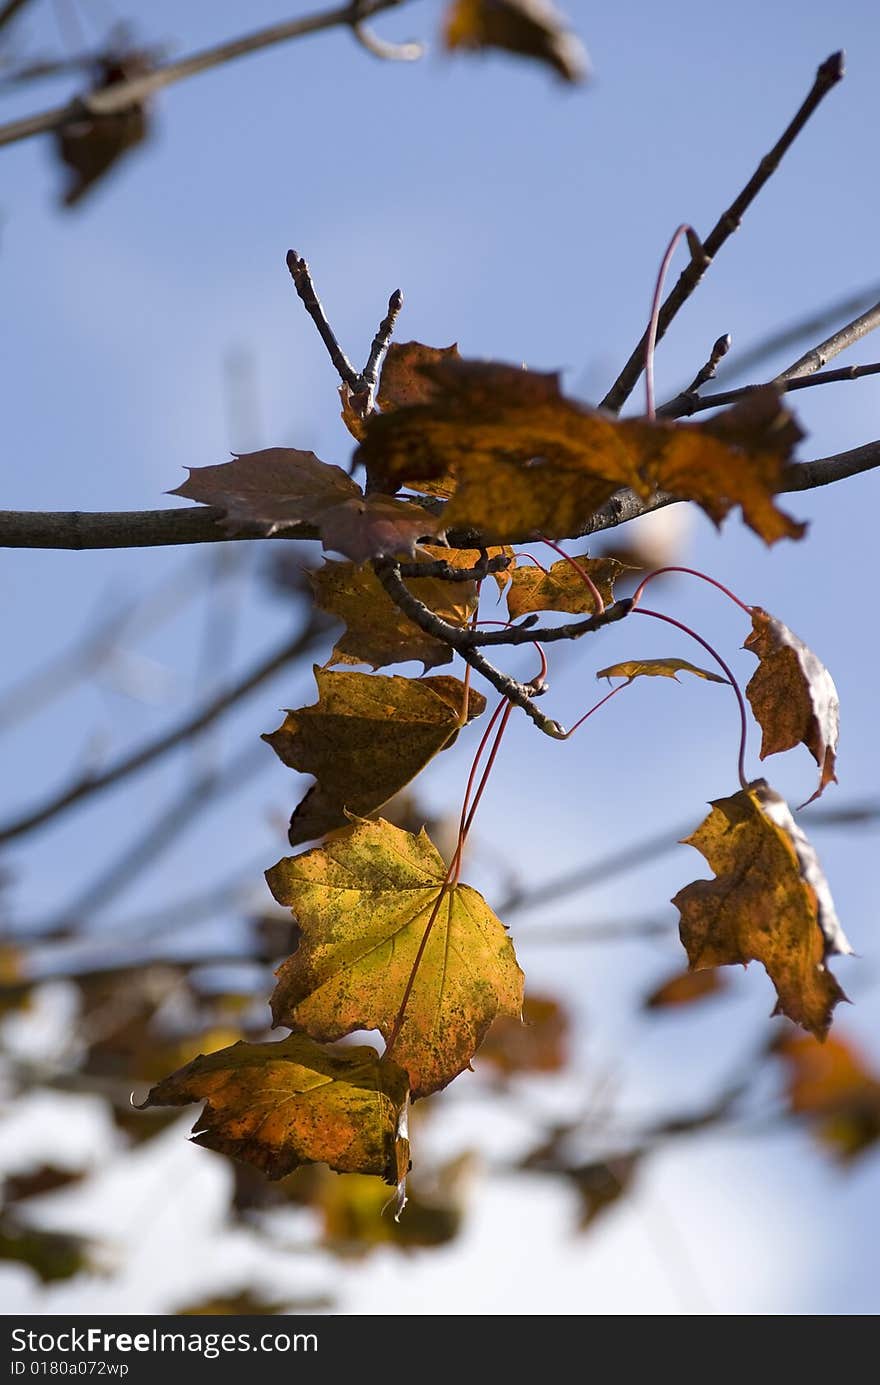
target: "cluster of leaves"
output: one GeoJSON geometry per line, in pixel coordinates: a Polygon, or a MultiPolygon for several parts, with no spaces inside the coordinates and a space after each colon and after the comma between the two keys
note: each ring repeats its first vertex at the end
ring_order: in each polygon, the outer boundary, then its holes
{"type": "MultiPolygon", "coordinates": [[[[353,462],[366,468],[367,486],[310,453],[275,448],[193,471],[175,493],[215,507],[230,533],[313,534],[334,554],[312,578],[315,603],[346,626],[329,664],[368,664],[373,673],[315,668],[318,702],[288,712],[283,725],[265,738],[285,764],[316,779],[291,818],[290,844],[323,843],[274,865],[266,877],[276,901],[292,910],[299,944],[280,968],[271,1004],[274,1024],[292,1031],[281,1043],[242,1043],[199,1057],[152,1089],[146,1106],[205,1101],[195,1138],[280,1178],[305,1162],[379,1176],[402,1191],[409,1162],[408,1103],[439,1091],[469,1066],[494,1020],[521,1018],[523,979],[507,930],[480,895],[459,880],[463,844],[511,708],[503,701],[486,729],[471,772],[455,853],[447,863],[429,839],[375,815],[486,709],[484,698],[454,676],[406,677],[375,672],[388,664],[420,660],[427,671],[454,656],[445,631],[475,634],[481,583],[491,569],[507,601],[508,626],[550,610],[601,617],[623,568],[615,559],[566,555],[555,543],[588,527],[591,515],[624,485],[647,499],[661,490],[698,503],[717,524],[737,505],[748,525],[768,543],[801,536],[805,527],[776,508],[775,498],[800,431],[773,388],[762,389],[704,424],[678,424],[652,418],[617,419],[563,396],[557,376],[460,358],[457,350],[410,343],[389,348],[374,405],[354,410],[343,387],[343,419],[358,441],[353,462]],[[382,564],[408,556],[408,592],[427,619],[417,625],[382,581],[382,564]],[[519,559],[509,545],[544,539],[562,555],[548,570],[519,559]],[[379,1031],[385,1051],[343,1042],[359,1031],[379,1031]],[[476,797],[471,799],[477,767],[494,729],[495,742],[476,797]]],[[[760,960],[777,990],[777,1012],[823,1038],[843,992],[827,966],[829,956],[850,951],[815,854],[786,804],[761,778],[748,783],[741,767],[739,791],[713,803],[711,814],[689,839],[716,873],[678,892],[682,939],[693,971],[760,960]]],[[[803,743],[820,766],[817,796],[834,777],[839,708],[833,682],[821,662],[786,626],[759,607],[742,607],[752,620],[745,646],[759,661],[746,693],[763,734],[761,758],[803,743]]],[[[604,678],[673,677],[683,671],[725,685],[730,679],[672,657],[626,661],[598,671],[604,678]]],[[[649,574],[629,604],[637,608],[649,574]]]]}

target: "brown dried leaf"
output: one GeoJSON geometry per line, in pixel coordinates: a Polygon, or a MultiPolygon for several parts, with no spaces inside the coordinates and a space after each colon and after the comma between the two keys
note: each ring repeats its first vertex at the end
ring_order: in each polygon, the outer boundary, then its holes
{"type": "Polygon", "coordinates": [[[799,538],[805,529],[775,508],[772,497],[784,483],[784,469],[800,431],[770,386],[707,423],[689,424],[663,420],[617,419],[562,396],[557,374],[541,374],[507,365],[466,360],[444,360],[419,367],[433,387],[428,401],[370,417],[357,455],[385,484],[421,486],[424,481],[453,475],[458,483],[444,517],[447,527],[474,527],[495,543],[574,533],[617,489],[628,486],[647,499],[658,487],[699,503],[717,524],[738,504],[747,523],[769,543],[785,535],[799,538]]]}
{"type": "Polygon", "coordinates": [[[4,1211],[0,1216],[0,1262],[15,1262],[28,1266],[44,1284],[67,1279],[92,1268],[92,1244],[85,1238],[72,1234],[30,1225],[4,1211]]]}
{"type": "MultiPolygon", "coordinates": [[[[510,575],[511,581],[507,596],[509,615],[514,620],[527,613],[547,610],[568,612],[578,614],[592,614],[595,608],[592,596],[587,586],[569,562],[561,558],[545,572],[536,566],[526,565],[515,568],[510,575]]],[[[575,560],[588,574],[607,605],[614,601],[613,584],[624,568],[615,558],[591,558],[586,554],[573,556],[575,560]]]]}
{"type": "Polygon", "coordinates": [[[649,1010],[677,1008],[690,1005],[726,990],[729,984],[727,979],[719,969],[707,968],[695,971],[691,970],[675,973],[646,996],[642,1004],[644,1009],[649,1010]]]}
{"type": "Polygon", "coordinates": [[[394,1030],[409,983],[414,978],[393,1049],[394,1060],[407,1071],[414,1099],[444,1087],[469,1064],[491,1022],[500,1014],[518,1016],[521,1011],[523,978],[505,928],[478,893],[464,884],[445,889],[447,866],[425,833],[413,836],[382,821],[360,823],[332,837],[325,846],[281,861],[266,874],[275,900],[291,908],[303,932],[299,949],[278,969],[278,984],[271,1000],[274,1022],[304,1031],[326,1042],[360,1029],[379,1029],[387,1041],[394,1030]],[[435,922],[423,947],[432,913],[435,922]]]}
{"type": "Polygon", "coordinates": [[[831,675],[814,653],[785,625],[760,607],[751,607],[753,629],[744,646],[760,660],[746,690],[753,712],[763,731],[761,758],[790,749],[801,743],[808,748],[820,769],[820,783],[808,803],[819,797],[829,782],[836,782],[835,763],[839,732],[839,699],[831,675]]]}
{"type": "Polygon", "coordinates": [[[755,780],[747,790],[713,802],[711,814],[686,842],[701,852],[716,873],[716,880],[699,880],[680,891],[673,900],[681,914],[681,937],[693,969],[760,960],[773,982],[779,1000],[775,1009],[820,1038],[827,1033],[835,1005],[846,996],[826,965],[828,956],[852,952],[836,916],[830,892],[814,851],[783,799],[762,780],[755,780]]]}
{"type": "MultiPolygon", "coordinates": [[[[406,661],[420,661],[426,670],[451,661],[452,653],[448,645],[423,631],[395,606],[370,567],[358,567],[351,563],[329,560],[311,578],[316,604],[323,610],[346,624],[347,628],[335,646],[329,663],[365,663],[375,668],[406,661]]],[[[452,623],[464,625],[474,610],[476,602],[476,585],[470,582],[454,583],[431,578],[407,580],[410,590],[441,617],[452,623]]]]}
{"type": "MultiPolygon", "coordinates": [[[[350,672],[336,673],[315,667],[319,701],[314,705],[288,712],[282,727],[263,737],[285,764],[300,772],[314,775],[318,782],[309,790],[291,818],[289,838],[292,847],[315,839],[349,823],[352,816],[363,818],[375,812],[422,770],[437,753],[453,744],[461,726],[465,695],[464,684],[454,677],[440,676],[420,680],[350,672]]],[[[485,709],[485,697],[472,690],[467,701],[467,721],[485,709]]]]}
{"type": "Polygon", "coordinates": [[[479,1050],[478,1065],[491,1064],[505,1076],[525,1072],[558,1072],[567,1065],[569,1055],[568,1048],[570,1021],[566,1009],[553,997],[530,995],[524,999],[521,1018],[501,1017],[493,1023],[479,1050]]]}
{"type": "Polygon", "coordinates": [[[630,681],[639,676],[662,676],[678,681],[677,674],[681,672],[688,672],[704,680],[727,684],[728,680],[715,673],[702,669],[685,660],[675,657],[624,661],[596,672],[596,677],[610,679],[617,677],[623,677],[630,681]]]}
{"type": "MultiPolygon", "coordinates": [[[[80,117],[63,122],[53,133],[57,155],[72,174],[62,196],[62,205],[72,208],[126,153],[140,145],[148,136],[150,128],[147,107],[143,102],[136,102],[113,113],[92,116],[85,112],[80,117]]],[[[108,53],[98,58],[94,66],[92,93],[101,91],[114,84],[147,74],[154,65],[153,56],[145,51],[133,50],[125,53],[108,53]]]]}
{"type": "Polygon", "coordinates": [[[806,1118],[812,1125],[819,1140],[840,1160],[847,1162],[861,1155],[880,1140],[880,1082],[863,1056],[851,1042],[834,1035],[821,1045],[810,1037],[788,1033],[774,1044],[774,1050],[786,1065],[788,1098],[791,1111],[806,1118]]]}
{"type": "Polygon", "coordinates": [[[225,510],[225,526],[232,532],[257,532],[271,536],[302,524],[318,528],[324,548],[343,553],[357,565],[382,554],[413,553],[418,538],[438,533],[442,522],[417,505],[377,494],[365,497],[357,484],[338,467],[321,462],[313,452],[286,448],[272,448],[236,456],[232,462],[190,470],[189,478],[171,493],[225,510]]]}
{"type": "Polygon", "coordinates": [[[582,1203],[579,1230],[586,1231],[598,1217],[618,1200],[629,1192],[633,1184],[642,1155],[640,1150],[562,1170],[574,1185],[582,1203]]]}
{"type": "Polygon", "coordinates": [[[273,1179],[281,1178],[302,1164],[323,1162],[338,1171],[374,1174],[396,1187],[404,1179],[409,1163],[409,1145],[403,1133],[409,1089],[406,1074],[393,1062],[382,1060],[371,1046],[327,1048],[298,1033],[280,1042],[252,1044],[243,1042],[195,1060],[153,1087],[142,1107],[177,1106],[205,1100],[205,1108],[193,1127],[195,1143],[255,1165],[273,1179]]]}
{"type": "Polygon", "coordinates": [[[549,0],[453,0],[447,10],[444,23],[444,35],[447,48],[453,50],[460,48],[479,50],[496,48],[539,61],[551,67],[563,80],[573,83],[582,82],[588,75],[589,67],[586,53],[579,39],[566,27],[563,17],[549,0]]]}

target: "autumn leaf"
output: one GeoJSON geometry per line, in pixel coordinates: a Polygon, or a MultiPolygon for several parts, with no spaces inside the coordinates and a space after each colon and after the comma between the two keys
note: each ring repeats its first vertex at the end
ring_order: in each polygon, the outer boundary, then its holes
{"type": "Polygon", "coordinates": [[[679,892],[673,900],[681,914],[681,937],[693,969],[760,960],[773,983],[779,1000],[775,1009],[819,1037],[826,1035],[836,1003],[847,998],[826,965],[828,956],[852,952],[837,918],[830,892],[814,851],[783,799],[762,780],[756,780],[747,789],[713,803],[711,814],[685,842],[700,851],[716,873],[716,880],[695,882],[679,892]]]}
{"type": "Polygon", "coordinates": [[[0,1214],[0,1263],[13,1262],[26,1266],[45,1284],[68,1279],[78,1274],[94,1269],[92,1244],[82,1236],[31,1225],[5,1211],[0,1214]]]}
{"type": "Polygon", "coordinates": [[[769,544],[784,536],[800,538],[805,528],[775,508],[772,497],[784,485],[784,468],[801,433],[771,385],[704,424],[677,423],[666,420],[618,419],[562,396],[558,375],[527,371],[505,364],[446,359],[418,367],[434,387],[427,401],[370,417],[356,457],[387,484],[420,487],[425,481],[453,475],[458,485],[443,517],[448,527],[474,527],[490,542],[514,542],[542,536],[574,534],[617,489],[629,486],[646,499],[659,488],[698,502],[717,525],[738,504],[747,523],[769,544]]]}
{"type": "Polygon", "coordinates": [[[567,1168],[562,1171],[577,1191],[581,1204],[579,1230],[586,1231],[598,1217],[631,1190],[642,1156],[640,1150],[567,1168]]]}
{"type": "Polygon", "coordinates": [[[583,81],[588,74],[587,56],[578,38],[566,28],[562,17],[550,0],[453,0],[446,13],[444,26],[446,47],[451,50],[461,48],[480,50],[496,48],[537,60],[551,67],[564,80],[573,83],[583,81]]]}
{"type": "Polygon", "coordinates": [[[796,1034],[786,1034],[773,1045],[773,1051],[782,1059],[787,1071],[787,1094],[791,1113],[803,1117],[812,1125],[819,1140],[844,1163],[854,1159],[880,1141],[880,1081],[856,1047],[849,1041],[833,1035],[821,1046],[812,1038],[796,1034]]]}
{"type": "Polygon", "coordinates": [[[505,928],[478,893],[464,884],[444,889],[448,868],[425,833],[414,836],[381,821],[360,823],[341,832],[323,847],[281,861],[266,874],[275,900],[291,908],[303,932],[299,948],[278,970],[279,981],[271,1001],[275,1023],[303,1030],[316,1039],[333,1040],[359,1029],[378,1029],[388,1041],[395,1027],[412,977],[412,986],[393,1047],[394,1060],[408,1072],[414,1098],[441,1089],[468,1065],[496,1014],[520,1016],[523,978],[505,928]],[[424,943],[431,916],[435,921],[424,943]]]}
{"type": "Polygon", "coordinates": [[[728,982],[719,969],[708,968],[700,970],[678,971],[651,991],[642,1002],[644,1010],[676,1009],[691,1005],[721,992],[727,988],[728,982]]]}
{"type": "MultiPolygon", "coordinates": [[[[328,560],[323,567],[310,576],[317,606],[346,624],[346,630],[335,646],[329,662],[333,664],[363,662],[375,668],[406,661],[420,661],[426,670],[451,661],[453,652],[448,645],[423,631],[395,606],[370,567],[358,567],[351,563],[328,560]]],[[[452,623],[464,626],[476,606],[476,585],[470,582],[445,582],[435,578],[408,579],[408,588],[438,615],[452,623]]]]}
{"type": "Polygon", "coordinates": [[[81,1169],[73,1169],[49,1163],[45,1163],[18,1173],[10,1173],[2,1181],[2,1198],[4,1203],[20,1201],[54,1192],[79,1181],[84,1177],[85,1171],[81,1169]]]}
{"type": "Polygon", "coordinates": [[[478,1065],[490,1064],[505,1076],[525,1072],[559,1072],[568,1062],[569,1017],[563,1006],[552,997],[531,994],[524,999],[521,1021],[504,1015],[493,1022],[479,1051],[478,1065]]]}
{"type": "Polygon", "coordinates": [[[458,1233],[463,1219],[464,1207],[463,1185],[468,1182],[470,1160],[465,1156],[442,1169],[429,1185],[426,1180],[408,1181],[405,1215],[398,1219],[388,1215],[386,1191],[374,1180],[360,1175],[328,1176],[322,1182],[316,1209],[321,1217],[324,1244],[339,1255],[364,1257],[382,1245],[392,1245],[404,1250],[448,1244],[458,1233]]]}
{"type": "MultiPolygon", "coordinates": [[[[83,105],[82,114],[64,121],[53,131],[57,156],[72,174],[63,193],[62,205],[72,208],[128,152],[142,143],[147,138],[150,128],[147,108],[143,101],[133,103],[109,114],[91,115],[83,105]]],[[[91,94],[102,91],[118,82],[128,81],[147,74],[154,65],[153,56],[146,51],[133,50],[126,52],[107,52],[95,61],[91,94]]]]}
{"type": "Polygon", "coordinates": [[[286,765],[300,772],[314,775],[317,781],[298,806],[291,819],[289,838],[293,847],[348,824],[351,816],[363,818],[377,810],[420,772],[435,755],[453,743],[462,724],[466,696],[468,721],[485,710],[485,698],[472,690],[468,697],[461,681],[445,675],[421,680],[350,672],[336,673],[315,667],[319,701],[314,705],[288,712],[280,729],[263,737],[286,765]]]}
{"type": "Polygon", "coordinates": [[[140,1109],[205,1101],[205,1108],[193,1127],[195,1143],[254,1165],[276,1180],[303,1164],[321,1162],[338,1171],[380,1175],[388,1184],[400,1185],[409,1165],[409,1147],[404,1133],[408,1088],[406,1075],[397,1064],[381,1059],[369,1046],[329,1049],[298,1033],[276,1043],[243,1043],[200,1057],[154,1086],[140,1109]]]}
{"type": "Polygon", "coordinates": [[[820,783],[808,803],[819,797],[829,782],[836,782],[835,763],[839,732],[839,699],[830,673],[812,651],[780,621],[759,607],[751,607],[753,630],[744,644],[760,661],[745,691],[763,732],[760,758],[791,749],[801,742],[808,748],[820,769],[820,783]]]}
{"type": "Polygon", "coordinates": [[[392,343],[388,350],[382,367],[376,399],[378,406],[383,413],[430,402],[438,389],[423,368],[448,360],[461,360],[456,343],[444,348],[430,347],[415,341],[406,343],[392,343]]]}
{"type": "Polygon", "coordinates": [[[343,553],[357,565],[382,554],[413,553],[418,538],[438,533],[443,523],[418,505],[377,494],[365,497],[357,484],[338,467],[321,462],[313,452],[286,448],[273,448],[236,456],[232,462],[190,470],[189,478],[171,493],[225,510],[225,525],[232,533],[257,532],[270,537],[302,524],[317,528],[324,548],[343,553]]]}
{"type": "Polygon", "coordinates": [[[678,682],[677,676],[678,672],[688,672],[704,680],[727,684],[728,680],[715,673],[700,668],[683,659],[672,657],[655,659],[623,661],[596,672],[596,679],[622,677],[630,681],[640,676],[658,676],[671,678],[678,682]]]}
{"type": "MultiPolygon", "coordinates": [[[[571,563],[562,558],[545,572],[536,566],[522,565],[511,572],[507,600],[510,617],[514,620],[527,613],[548,610],[584,614],[594,613],[595,605],[590,591],[571,563]]],[[[614,558],[591,558],[586,554],[574,556],[574,561],[587,572],[607,605],[614,601],[613,584],[625,567],[614,558]]]]}

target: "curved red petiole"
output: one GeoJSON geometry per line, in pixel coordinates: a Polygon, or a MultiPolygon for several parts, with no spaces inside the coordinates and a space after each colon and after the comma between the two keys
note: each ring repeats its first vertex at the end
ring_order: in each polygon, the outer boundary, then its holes
{"type": "Polygon", "coordinates": [[[674,618],[658,612],[636,606],[634,613],[648,616],[668,623],[692,638],[709,654],[723,671],[733,690],[737,699],[741,724],[738,763],[738,776],[742,788],[747,791],[749,784],[745,772],[745,756],[747,741],[748,722],[745,701],[738,683],[732,671],[719,653],[701,636],[688,626],[674,618]]]}
{"type": "Polygon", "coordinates": [[[656,578],[667,573],[681,573],[694,576],[716,587],[747,614],[751,615],[752,608],[742,601],[728,588],[716,579],[701,571],[688,567],[675,565],[662,567],[646,575],[631,598],[633,607],[637,606],[645,587],[656,578]]]}
{"type": "Polygon", "coordinates": [[[665,252],[657,278],[652,304],[646,341],[645,358],[646,414],[652,421],[655,417],[654,374],[654,357],[662,295],[665,280],[674,252],[683,236],[695,234],[691,225],[683,224],[677,228],[665,252]]]}

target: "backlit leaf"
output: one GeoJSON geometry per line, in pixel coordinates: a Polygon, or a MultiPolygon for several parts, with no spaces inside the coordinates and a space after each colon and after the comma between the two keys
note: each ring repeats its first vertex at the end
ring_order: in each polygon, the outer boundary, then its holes
{"type": "MultiPolygon", "coordinates": [[[[330,664],[363,662],[375,668],[404,661],[420,661],[426,670],[451,661],[452,652],[449,646],[423,631],[398,609],[388,596],[370,567],[357,567],[351,563],[328,560],[323,567],[311,575],[316,604],[324,611],[345,623],[347,628],[332,652],[330,664]]],[[[476,588],[472,582],[444,582],[434,578],[409,579],[407,585],[416,597],[450,623],[465,625],[475,606],[476,588]]]]}
{"type": "Polygon", "coordinates": [[[647,995],[642,1003],[645,1010],[672,1009],[688,1006],[720,993],[727,987],[728,983],[720,969],[707,968],[703,970],[676,972],[647,995]]]}
{"type": "Polygon", "coordinates": [[[762,780],[756,780],[745,790],[712,803],[712,812],[686,842],[701,852],[716,873],[716,880],[691,883],[673,899],[681,914],[681,937],[693,969],[760,960],[777,990],[777,1010],[819,1037],[826,1035],[836,1003],[846,997],[826,965],[828,956],[852,952],[836,916],[831,894],[814,852],[783,799],[762,780]]]}
{"type": "Polygon", "coordinates": [[[753,628],[744,646],[760,660],[746,690],[753,712],[763,731],[761,758],[790,749],[800,743],[806,745],[819,767],[821,780],[809,803],[819,797],[829,782],[836,782],[835,763],[839,732],[839,700],[831,675],[814,653],[781,622],[758,606],[751,609],[753,628]]]}
{"type": "Polygon", "coordinates": [[[537,60],[550,66],[564,80],[575,83],[584,80],[588,73],[587,57],[579,39],[566,28],[563,18],[550,0],[452,0],[445,17],[445,42],[448,49],[464,48],[478,50],[496,48],[537,60]]]}
{"type": "Polygon", "coordinates": [[[767,387],[704,424],[677,423],[664,420],[618,419],[562,396],[557,374],[542,374],[502,364],[448,359],[419,367],[434,387],[428,401],[370,417],[357,457],[387,483],[420,487],[424,481],[453,475],[458,484],[444,516],[447,527],[474,527],[491,542],[512,542],[573,534],[618,488],[629,486],[646,499],[659,488],[698,502],[717,525],[738,504],[746,521],[768,544],[784,536],[800,537],[805,528],[775,508],[772,497],[784,485],[784,468],[801,433],[773,387],[767,387]]]}
{"type": "Polygon", "coordinates": [[[805,1035],[787,1034],[774,1044],[774,1050],[784,1062],[787,1072],[787,1093],[791,1111],[807,1120],[813,1127],[819,1140],[844,1162],[854,1159],[880,1140],[880,1080],[854,1045],[835,1035],[821,1045],[805,1035]]]}
{"type": "MultiPolygon", "coordinates": [[[[562,558],[552,565],[546,573],[536,566],[525,564],[513,570],[507,597],[509,616],[514,620],[527,613],[547,610],[568,612],[576,614],[592,614],[595,608],[589,588],[569,562],[562,558]]],[[[607,605],[614,600],[613,583],[625,567],[614,558],[590,558],[588,554],[574,555],[576,561],[588,574],[607,605]]]]}
{"type": "Polygon", "coordinates": [[[283,533],[289,527],[305,524],[318,528],[324,548],[343,553],[357,565],[379,554],[412,553],[418,538],[437,533],[441,522],[419,506],[378,494],[365,497],[358,485],[338,467],[321,462],[313,452],[284,448],[273,448],[236,456],[232,462],[190,470],[189,478],[171,493],[225,510],[225,526],[232,532],[257,532],[270,536],[283,533]]]}
{"type": "MultiPolygon", "coordinates": [[[[350,816],[365,817],[373,813],[416,776],[437,753],[454,742],[460,729],[465,699],[464,685],[456,678],[441,676],[419,680],[351,672],[341,673],[315,668],[319,699],[315,705],[288,712],[282,727],[264,737],[285,764],[318,780],[292,815],[289,838],[293,847],[348,824],[350,816]]],[[[467,706],[467,721],[485,710],[485,698],[471,690],[467,706]]]]}
{"type": "Polygon", "coordinates": [[[702,679],[719,683],[727,683],[728,680],[715,673],[700,668],[683,659],[672,657],[655,659],[623,661],[597,672],[595,677],[609,679],[621,677],[631,680],[640,676],[659,676],[672,678],[678,681],[677,676],[678,672],[688,672],[702,679]]]}
{"type": "Polygon", "coordinates": [[[380,1175],[388,1184],[400,1185],[409,1165],[409,1146],[403,1133],[408,1093],[407,1076],[396,1063],[382,1060],[371,1047],[327,1048],[298,1033],[275,1043],[237,1043],[231,1047],[199,1058],[154,1086],[142,1106],[178,1106],[204,1100],[205,1108],[193,1127],[195,1143],[255,1165],[271,1178],[283,1177],[302,1164],[324,1162],[337,1171],[380,1175]]]}
{"type": "Polygon", "coordinates": [[[565,1008],[551,996],[528,995],[523,1003],[521,1020],[503,1016],[493,1023],[479,1051],[478,1065],[491,1064],[504,1075],[526,1072],[559,1072],[568,1062],[570,1020],[565,1008]]]}
{"type": "Polygon", "coordinates": [[[442,1088],[469,1064],[492,1020],[499,1014],[520,1016],[523,978],[505,929],[476,890],[458,884],[441,895],[448,868],[424,832],[415,837],[381,821],[360,823],[336,835],[326,846],[283,860],[266,873],[275,900],[291,908],[303,932],[298,950],[280,967],[272,1005],[275,1023],[304,1030],[316,1039],[333,1040],[359,1029],[379,1029],[387,1041],[394,1029],[411,976],[415,977],[393,1050],[394,1060],[408,1072],[414,1098],[442,1088]],[[428,933],[418,968],[415,962],[428,933]]]}

